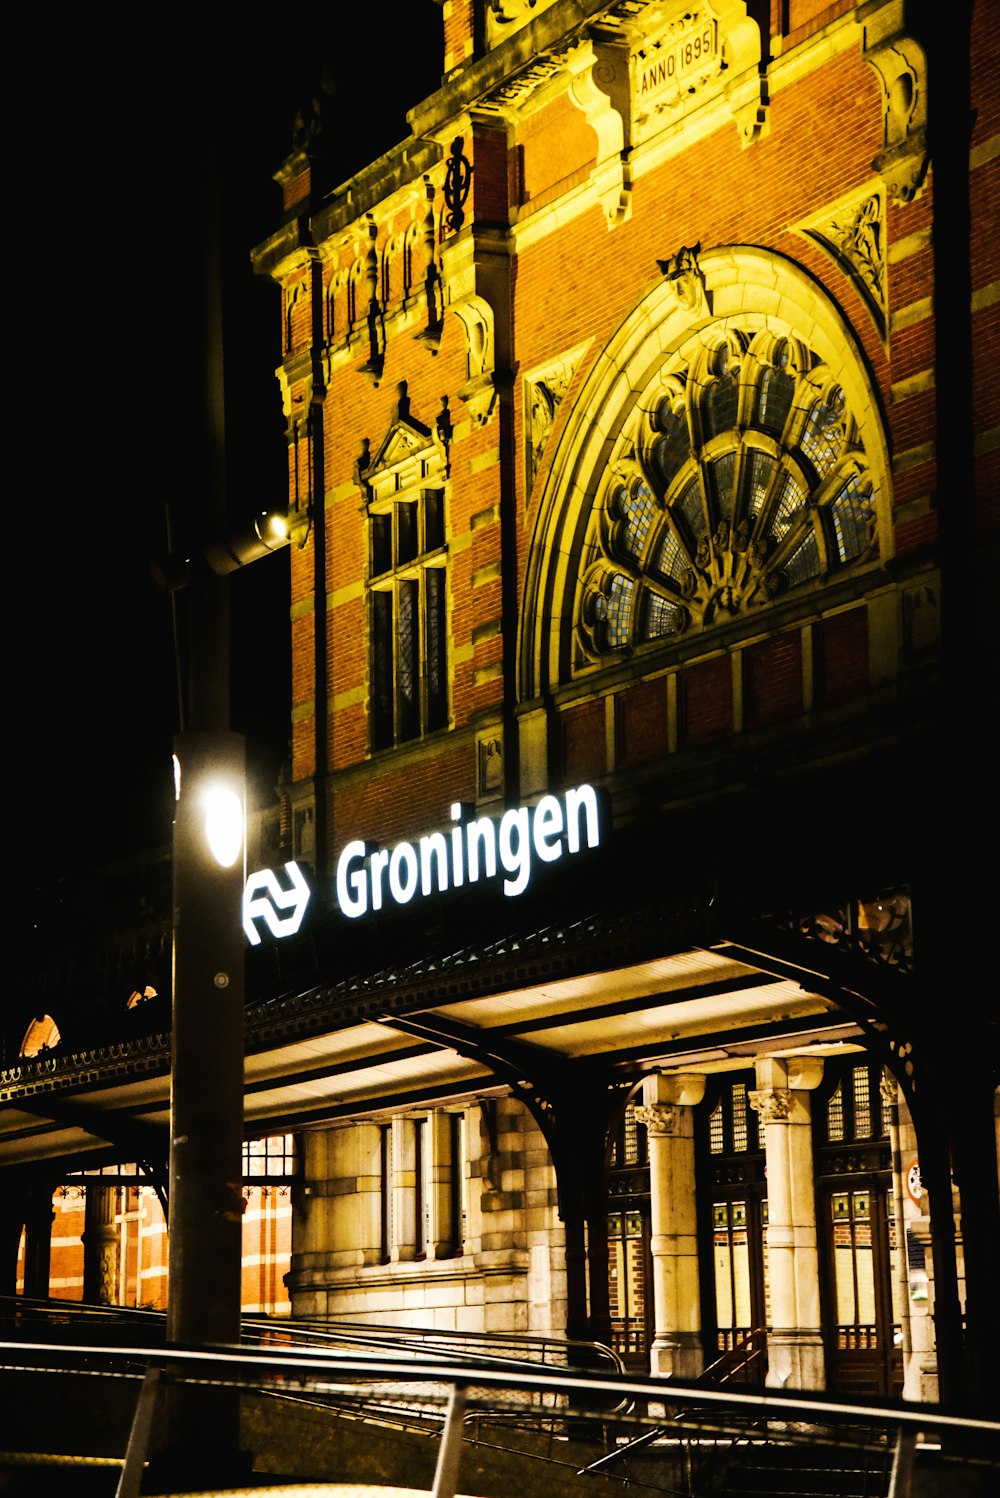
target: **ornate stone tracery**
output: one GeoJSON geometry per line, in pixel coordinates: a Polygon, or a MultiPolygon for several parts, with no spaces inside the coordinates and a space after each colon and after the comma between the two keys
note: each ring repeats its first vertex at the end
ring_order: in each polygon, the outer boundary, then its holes
{"type": "MultiPolygon", "coordinates": [[[[609,462],[595,510],[589,548],[592,558],[580,591],[578,628],[581,660],[681,634],[769,604],[781,594],[868,559],[874,542],[874,513],[866,461],[843,390],[800,338],[780,338],[748,325],[707,330],[689,352],[672,359],[645,388],[609,462]]],[[[695,269],[689,266],[676,278],[679,299],[690,311],[703,307],[706,295],[695,269]]]]}
{"type": "Polygon", "coordinates": [[[684,246],[659,261],[663,281],[632,312],[593,363],[559,436],[540,498],[535,542],[529,562],[521,639],[522,691],[527,695],[627,653],[696,639],[700,632],[754,617],[778,599],[807,601],[835,579],[875,569],[891,554],[890,477],[885,430],[862,354],[844,317],[807,274],[776,253],[742,246],[709,250],[684,246]]]}

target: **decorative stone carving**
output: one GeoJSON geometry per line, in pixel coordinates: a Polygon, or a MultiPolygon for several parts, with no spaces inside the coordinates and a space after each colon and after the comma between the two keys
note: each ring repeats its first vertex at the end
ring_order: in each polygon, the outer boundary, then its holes
{"type": "Polygon", "coordinates": [[[374,457],[370,457],[370,444],[366,438],[354,468],[355,480],[364,493],[367,504],[390,498],[402,489],[416,485],[423,479],[447,470],[447,450],[440,423],[436,422],[433,429],[411,416],[407,382],[403,381],[398,388],[398,399],[393,412],[393,420],[374,457]]]}
{"type": "Polygon", "coordinates": [[[490,49],[501,44],[532,21],[536,16],[554,4],[556,0],[488,0],[486,27],[487,43],[490,49]]]}
{"type": "Polygon", "coordinates": [[[905,646],[910,658],[918,657],[937,648],[940,638],[941,623],[939,590],[935,584],[922,584],[907,590],[903,596],[903,622],[905,646]]]}
{"type": "Polygon", "coordinates": [[[465,329],[467,343],[468,381],[457,391],[478,426],[486,425],[493,410],[497,396],[495,376],[494,317],[492,307],[483,297],[472,295],[454,304],[451,308],[465,329]]]}
{"type": "Polygon", "coordinates": [[[701,247],[700,242],[692,247],[682,246],[671,258],[656,261],[666,282],[672,286],[680,306],[693,317],[711,316],[711,302],[698,261],[701,247]]]}
{"type": "Polygon", "coordinates": [[[525,375],[523,381],[525,444],[525,495],[529,496],[560,406],[566,395],[587,345],[581,345],[561,357],[525,375]]]}
{"type": "Polygon", "coordinates": [[[369,346],[368,358],[362,366],[362,370],[375,386],[379,385],[383,371],[386,339],[383,317],[377,293],[379,272],[376,245],[378,229],[371,214],[367,216],[368,226],[369,246],[365,264],[365,277],[369,292],[367,319],[369,346]]]}
{"type": "Polygon", "coordinates": [[[801,223],[798,228],[803,235],[819,245],[834,261],[855,286],[866,305],[881,338],[885,340],[887,328],[887,297],[885,235],[885,209],[882,187],[875,190],[866,189],[844,200],[834,208],[801,223]]]}
{"type": "Polygon", "coordinates": [[[636,1107],[635,1112],[636,1119],[645,1125],[649,1134],[653,1137],[673,1137],[677,1132],[679,1120],[679,1110],[675,1104],[666,1102],[658,1102],[636,1107]]]}
{"type": "Polygon", "coordinates": [[[684,117],[689,105],[722,93],[735,119],[743,147],[752,143],[766,130],[768,102],[765,77],[761,68],[762,45],[759,25],[748,15],[744,0],[706,0],[700,4],[685,3],[670,7],[670,16],[663,28],[646,35],[632,56],[633,117],[636,143],[646,142],[684,117]]]}
{"type": "Polygon", "coordinates": [[[477,790],[480,799],[489,799],[499,794],[503,788],[503,742],[501,737],[494,733],[488,733],[477,737],[476,747],[477,755],[477,790]]]}
{"type": "Polygon", "coordinates": [[[567,60],[567,65],[575,74],[569,97],[581,111],[597,137],[597,159],[592,178],[610,228],[624,222],[631,216],[631,92],[628,48],[622,43],[595,43],[589,40],[567,60]]]}
{"type": "Polygon", "coordinates": [[[882,176],[889,199],[902,204],[910,203],[918,194],[924,184],[928,161],[927,136],[927,63],[923,48],[907,31],[908,0],[887,0],[858,7],[863,26],[863,56],[879,76],[883,99],[883,151],[872,161],[872,168],[882,176]]]}
{"type": "Polygon", "coordinates": [[[758,1113],[765,1124],[787,1122],[790,1117],[792,1099],[790,1089],[779,1089],[770,1088],[749,1091],[748,1099],[752,1108],[758,1113]]]}

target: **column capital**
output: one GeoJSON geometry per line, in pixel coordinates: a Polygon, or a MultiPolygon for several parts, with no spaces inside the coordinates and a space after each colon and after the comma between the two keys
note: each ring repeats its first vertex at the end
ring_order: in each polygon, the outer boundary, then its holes
{"type": "Polygon", "coordinates": [[[748,1092],[748,1099],[751,1107],[758,1113],[765,1124],[788,1122],[791,1114],[791,1089],[763,1088],[748,1092]]]}
{"type": "Polygon", "coordinates": [[[635,1109],[635,1118],[646,1126],[648,1134],[653,1137],[673,1137],[676,1133],[679,1120],[677,1106],[669,1102],[658,1102],[647,1105],[641,1105],[635,1109]]]}

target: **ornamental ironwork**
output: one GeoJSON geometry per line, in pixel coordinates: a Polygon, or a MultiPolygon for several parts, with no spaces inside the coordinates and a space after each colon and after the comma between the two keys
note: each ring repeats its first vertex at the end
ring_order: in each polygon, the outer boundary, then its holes
{"type": "Polygon", "coordinates": [[[909,974],[913,969],[914,961],[911,904],[909,892],[904,888],[882,892],[869,898],[847,900],[842,904],[822,911],[796,915],[785,924],[801,934],[863,957],[874,964],[909,974]]]}
{"type": "Polygon", "coordinates": [[[471,164],[463,153],[464,138],[460,136],[452,141],[450,158],[447,163],[443,188],[446,207],[445,226],[449,231],[458,232],[465,220],[464,207],[470,191],[472,170],[471,164]]]}

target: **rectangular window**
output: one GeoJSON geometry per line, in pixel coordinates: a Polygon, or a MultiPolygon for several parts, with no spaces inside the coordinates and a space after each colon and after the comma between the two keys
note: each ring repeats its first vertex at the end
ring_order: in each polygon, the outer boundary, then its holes
{"type": "Polygon", "coordinates": [[[427,700],[427,727],[431,729],[443,727],[447,722],[447,677],[445,603],[445,575],[444,568],[426,568],[424,574],[425,592],[427,700]]]}
{"type": "Polygon", "coordinates": [[[466,1227],[465,1219],[464,1186],[463,1117],[457,1114],[449,1114],[450,1154],[451,1161],[450,1196],[451,1256],[460,1256],[463,1251],[466,1227]]]}
{"type": "Polygon", "coordinates": [[[393,597],[389,590],[380,590],[372,593],[372,659],[371,734],[373,747],[380,748],[392,744],[394,739],[394,645],[392,621],[393,597]]]}
{"type": "Polygon", "coordinates": [[[391,1124],[387,1123],[380,1126],[380,1262],[389,1263],[392,1242],[392,1234],[391,1230],[393,1201],[392,1194],[392,1167],[391,1124]]]}
{"type": "Polygon", "coordinates": [[[415,1197],[414,1211],[415,1227],[415,1258],[421,1260],[427,1258],[427,1246],[429,1238],[427,1218],[430,1204],[427,1175],[430,1162],[425,1146],[426,1132],[426,1119],[419,1118],[414,1121],[414,1161],[413,1166],[415,1197]]]}
{"type": "Polygon", "coordinates": [[[416,581],[405,579],[398,584],[397,605],[398,649],[398,738],[406,740],[419,736],[420,728],[420,655],[418,590],[416,581]]]}
{"type": "Polygon", "coordinates": [[[425,489],[416,497],[394,498],[380,512],[370,514],[370,569],[369,584],[371,649],[370,731],[373,750],[419,738],[424,733],[448,726],[448,694],[446,595],[447,574],[444,556],[444,503],[441,489],[425,489]]]}

